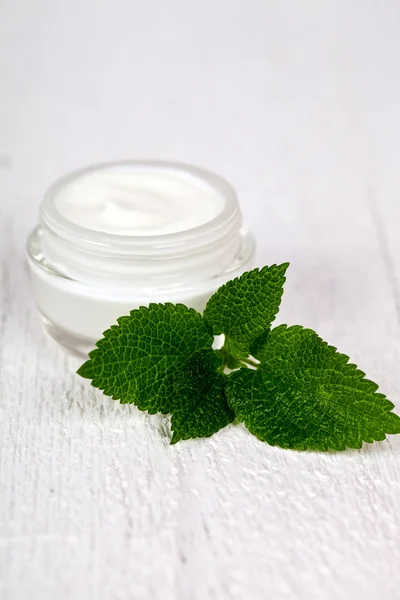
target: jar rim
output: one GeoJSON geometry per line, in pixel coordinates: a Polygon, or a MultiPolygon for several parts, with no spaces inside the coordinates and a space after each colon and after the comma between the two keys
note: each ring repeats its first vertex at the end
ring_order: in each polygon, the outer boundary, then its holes
{"type": "Polygon", "coordinates": [[[165,160],[131,159],[98,163],[71,172],[55,181],[46,192],[40,207],[40,218],[43,224],[60,236],[71,241],[78,239],[80,243],[97,246],[140,247],[169,247],[180,243],[184,240],[189,243],[205,236],[219,235],[220,230],[230,229],[232,225],[240,228],[241,216],[237,195],[233,187],[222,177],[206,169],[182,162],[165,160]],[[173,171],[189,175],[207,184],[221,195],[224,203],[222,208],[215,217],[197,226],[176,232],[153,235],[130,235],[105,232],[84,227],[71,221],[65,217],[57,210],[55,202],[58,193],[66,186],[78,179],[92,173],[118,167],[129,167],[153,170],[173,171]]]}

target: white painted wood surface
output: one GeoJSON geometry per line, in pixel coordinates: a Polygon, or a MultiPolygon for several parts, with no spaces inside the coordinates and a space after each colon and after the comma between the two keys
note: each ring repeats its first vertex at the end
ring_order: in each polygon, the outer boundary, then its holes
{"type": "Polygon", "coordinates": [[[399,1],[269,0],[95,0],[0,0],[0,599],[5,600],[120,600],[293,599],[322,600],[400,598],[400,437],[344,454],[296,453],[268,447],[233,425],[207,441],[193,441],[169,447],[164,421],[103,398],[73,374],[74,364],[42,337],[35,314],[24,254],[25,239],[34,222],[43,190],[60,174],[87,163],[111,158],[149,156],[179,159],[209,167],[227,177],[239,190],[246,219],[259,238],[258,264],[292,261],[279,321],[310,326],[356,361],[400,408],[400,169],[400,36],[400,5],[399,1]]]}

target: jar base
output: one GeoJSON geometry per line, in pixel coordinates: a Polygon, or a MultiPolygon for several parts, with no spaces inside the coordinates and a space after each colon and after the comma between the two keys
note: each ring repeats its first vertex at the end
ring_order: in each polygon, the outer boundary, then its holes
{"type": "Polygon", "coordinates": [[[82,360],[87,360],[89,352],[91,352],[96,346],[96,341],[82,336],[77,336],[63,329],[49,320],[43,313],[39,312],[42,328],[47,338],[49,339],[65,352],[82,360]]]}

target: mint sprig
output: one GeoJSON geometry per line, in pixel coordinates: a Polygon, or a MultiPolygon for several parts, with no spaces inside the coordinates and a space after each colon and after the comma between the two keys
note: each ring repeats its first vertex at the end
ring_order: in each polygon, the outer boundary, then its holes
{"type": "Polygon", "coordinates": [[[395,407],[359,369],[311,330],[298,326],[281,325],[271,330],[271,325],[279,309],[287,267],[286,263],[248,272],[222,286],[209,300],[203,315],[180,304],[154,304],[134,310],[107,330],[78,372],[107,395],[123,403],[133,403],[141,410],[171,414],[172,443],[192,438],[210,436],[236,419],[241,422],[259,439],[272,445],[301,450],[343,450],[347,447],[360,448],[363,442],[383,441],[387,434],[400,433],[400,418],[391,410],[395,407]],[[221,349],[213,350],[214,335],[224,334],[225,342],[221,349]]]}

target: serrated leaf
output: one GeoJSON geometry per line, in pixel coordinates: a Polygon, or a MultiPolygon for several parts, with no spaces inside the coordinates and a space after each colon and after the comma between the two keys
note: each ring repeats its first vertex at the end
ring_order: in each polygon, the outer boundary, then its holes
{"type": "Polygon", "coordinates": [[[228,338],[228,348],[232,355],[236,357],[249,356],[251,343],[260,335],[269,328],[279,309],[285,280],[285,273],[289,263],[274,265],[260,269],[255,269],[245,273],[240,277],[227,282],[214,294],[208,302],[204,312],[204,316],[212,328],[215,335],[225,334],[228,338]]]}
{"type": "Polygon", "coordinates": [[[209,437],[234,420],[234,413],[228,405],[225,393],[225,388],[227,377],[217,372],[221,362],[221,357],[219,353],[211,349],[199,351],[190,358],[176,375],[174,385],[176,402],[172,408],[171,426],[173,433],[171,444],[192,438],[203,437],[209,437]]]}
{"type": "Polygon", "coordinates": [[[92,385],[102,390],[104,394],[124,403],[133,403],[141,410],[145,410],[152,414],[158,412],[169,413],[174,401],[174,375],[196,351],[209,347],[213,342],[213,337],[205,321],[199,313],[180,304],[168,304],[150,304],[149,308],[143,307],[132,311],[129,316],[118,318],[118,325],[113,326],[104,333],[104,337],[97,343],[97,348],[89,354],[90,359],[77,371],[79,375],[92,380],[92,385]]]}
{"type": "Polygon", "coordinates": [[[348,363],[348,357],[339,353],[320,338],[314,331],[297,326],[289,327],[283,325],[272,330],[266,338],[263,346],[258,346],[258,358],[262,361],[259,370],[241,370],[231,374],[227,388],[228,400],[238,419],[243,422],[249,430],[261,440],[285,448],[323,450],[343,450],[347,447],[360,449],[363,441],[370,442],[384,440],[387,434],[400,433],[400,418],[390,410],[395,406],[382,394],[377,392],[378,386],[365,378],[365,374],[354,365],[348,363]]]}

